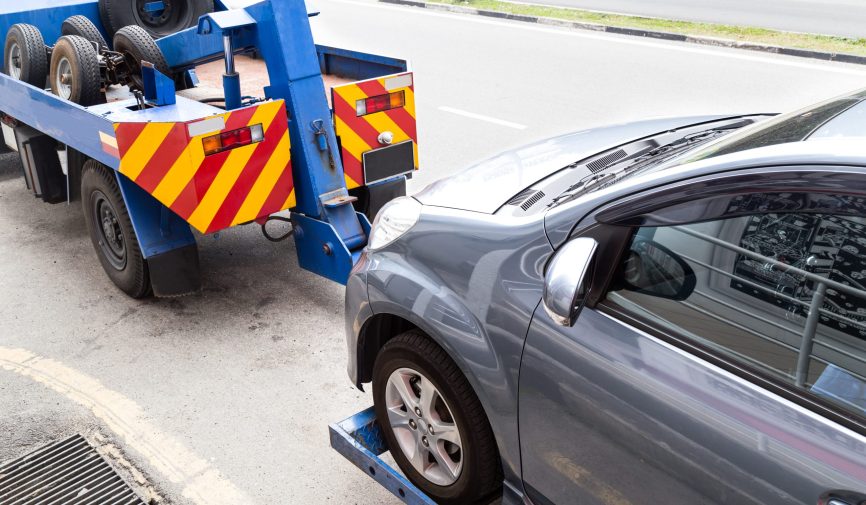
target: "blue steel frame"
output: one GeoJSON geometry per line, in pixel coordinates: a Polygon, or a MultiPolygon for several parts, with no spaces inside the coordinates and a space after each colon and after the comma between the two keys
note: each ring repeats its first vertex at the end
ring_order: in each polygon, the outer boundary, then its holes
{"type": "Polygon", "coordinates": [[[331,447],[375,480],[402,501],[410,505],[435,505],[435,502],[410,482],[400,473],[382,460],[379,456],[388,450],[387,444],[382,434],[381,429],[377,422],[374,408],[371,407],[329,427],[331,447]]]}
{"type": "MultiPolygon", "coordinates": [[[[405,61],[315,45],[304,0],[266,0],[238,10],[221,12],[203,17],[199,24],[210,28],[192,28],[157,40],[171,67],[176,71],[187,70],[201,63],[222,59],[224,55],[223,34],[230,35],[236,54],[256,49],[266,62],[271,84],[264,92],[268,99],[284,99],[287,104],[297,205],[293,213],[299,264],[304,268],[343,284],[367,239],[371,226],[364,216],[355,212],[345,186],[342,162],[322,76],[323,70],[346,77],[364,79],[405,71],[408,67],[405,61]]],[[[201,106],[177,96],[177,104],[167,103],[160,108],[130,113],[125,102],[97,106],[89,110],[33,87],[0,74],[0,110],[117,171],[120,162],[103,150],[98,132],[114,136],[113,123],[104,116],[114,109],[128,121],[140,114],[140,121],[185,121],[204,117],[201,106]]],[[[194,239],[186,224],[118,172],[118,179],[145,258],[194,243],[194,239]]],[[[35,0],[28,3],[26,12],[17,12],[9,0],[0,0],[0,33],[5,33],[12,24],[22,22],[37,25],[49,45],[60,35],[60,25],[69,16],[82,14],[101,27],[96,0],[35,0]]]]}

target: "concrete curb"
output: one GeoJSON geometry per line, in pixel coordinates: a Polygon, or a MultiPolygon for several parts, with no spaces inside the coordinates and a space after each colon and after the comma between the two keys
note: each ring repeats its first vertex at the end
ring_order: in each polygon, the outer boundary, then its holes
{"type": "Polygon", "coordinates": [[[476,15],[509,20],[576,29],[588,30],[697,44],[740,49],[807,58],[829,61],[866,65],[866,56],[832,53],[763,44],[702,36],[697,36],[658,31],[610,26],[598,24],[500,12],[461,6],[437,3],[420,0],[378,0],[378,2],[417,7],[433,10],[476,15]]]}

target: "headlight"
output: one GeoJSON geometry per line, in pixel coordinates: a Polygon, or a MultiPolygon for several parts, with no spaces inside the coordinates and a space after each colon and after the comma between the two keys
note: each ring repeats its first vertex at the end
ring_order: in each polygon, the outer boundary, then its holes
{"type": "Polygon", "coordinates": [[[410,230],[419,220],[422,206],[418,201],[410,197],[400,197],[386,204],[378,213],[373,223],[368,245],[371,250],[379,249],[388,245],[410,230]]]}

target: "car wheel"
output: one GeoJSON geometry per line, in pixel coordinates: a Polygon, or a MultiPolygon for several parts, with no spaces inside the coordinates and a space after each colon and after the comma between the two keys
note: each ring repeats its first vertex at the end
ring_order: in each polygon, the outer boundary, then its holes
{"type": "Polygon", "coordinates": [[[105,272],[117,287],[133,298],[142,298],[150,294],[150,279],[147,266],[135,234],[132,223],[114,174],[110,169],[93,160],[89,160],[83,165],[81,177],[81,193],[85,222],[95,249],[105,272]]]}
{"type": "Polygon", "coordinates": [[[144,83],[142,75],[142,62],[146,61],[153,64],[155,69],[167,76],[173,76],[161,50],[145,30],[137,26],[131,25],[122,28],[114,35],[114,50],[123,55],[130,73],[128,85],[134,89],[144,91],[144,83]]]}
{"type": "Polygon", "coordinates": [[[47,50],[42,36],[37,27],[27,24],[15,24],[8,31],[5,43],[3,69],[4,73],[15,79],[28,83],[39,88],[44,89],[48,74],[48,61],[47,50]]]}
{"type": "Polygon", "coordinates": [[[163,0],[159,9],[153,9],[155,3],[147,0],[100,0],[98,4],[101,18],[106,29],[111,33],[115,33],[125,26],[136,25],[146,30],[148,34],[154,38],[160,38],[197,25],[200,16],[214,11],[213,0],[163,0]]]}
{"type": "Polygon", "coordinates": [[[108,49],[107,42],[97,27],[87,17],[80,15],[76,15],[65,20],[62,24],[61,31],[62,35],[75,35],[80,36],[90,41],[98,44],[101,49],[108,49]]]}
{"type": "Polygon", "coordinates": [[[403,472],[413,483],[437,502],[447,504],[464,504],[481,502],[500,491],[502,482],[501,466],[493,433],[479,400],[468,382],[452,359],[440,347],[418,330],[411,330],[387,342],[375,360],[373,375],[373,391],[376,414],[393,457],[403,472]]]}
{"type": "Polygon", "coordinates": [[[61,36],[52,53],[50,72],[50,82],[52,91],[55,95],[83,106],[90,106],[99,103],[102,97],[102,82],[98,55],[91,42],[82,37],[74,35],[61,36]]]}

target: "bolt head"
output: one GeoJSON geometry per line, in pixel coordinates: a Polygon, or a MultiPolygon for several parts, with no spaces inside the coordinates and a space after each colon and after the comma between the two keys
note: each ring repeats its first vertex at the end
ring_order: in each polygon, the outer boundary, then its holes
{"type": "Polygon", "coordinates": [[[434,435],[435,433],[435,431],[432,425],[428,426],[428,431],[430,435],[434,435]]]}
{"type": "Polygon", "coordinates": [[[423,437],[422,438],[422,443],[425,447],[429,447],[429,442],[426,436],[425,436],[423,437]]]}
{"type": "Polygon", "coordinates": [[[415,407],[414,411],[416,415],[420,417],[422,416],[422,413],[420,409],[421,408],[415,407]]]}
{"type": "Polygon", "coordinates": [[[417,425],[415,421],[414,420],[410,420],[408,424],[409,424],[410,428],[414,430],[415,429],[417,428],[417,425]]]}

